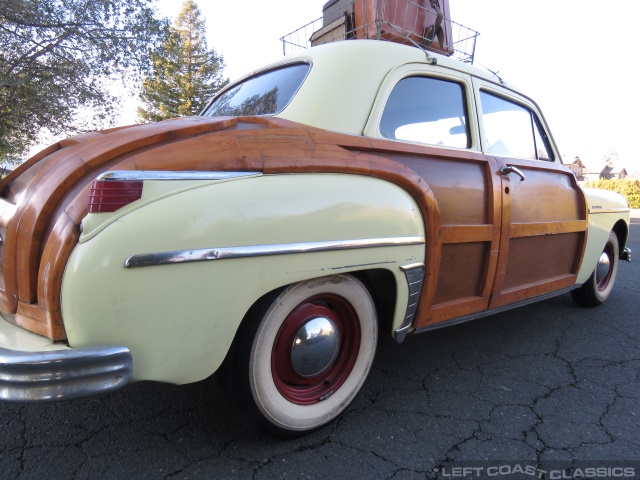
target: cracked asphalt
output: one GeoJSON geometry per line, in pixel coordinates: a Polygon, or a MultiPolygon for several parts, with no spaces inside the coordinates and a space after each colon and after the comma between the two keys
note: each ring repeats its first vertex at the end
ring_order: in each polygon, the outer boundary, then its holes
{"type": "MultiPolygon", "coordinates": [[[[402,346],[387,338],[381,338],[373,371],[355,402],[334,424],[300,439],[283,441],[266,438],[247,429],[225,402],[214,379],[181,387],[147,382],[136,383],[114,394],[63,403],[31,406],[0,405],[0,478],[5,479],[264,479],[287,478],[412,479],[439,478],[445,465],[479,462],[525,462],[540,466],[557,460],[570,464],[583,461],[640,461],[640,262],[621,263],[613,294],[605,305],[592,309],[578,308],[568,294],[481,320],[409,338],[402,346]]],[[[640,253],[640,219],[633,219],[630,247],[640,253]]]]}

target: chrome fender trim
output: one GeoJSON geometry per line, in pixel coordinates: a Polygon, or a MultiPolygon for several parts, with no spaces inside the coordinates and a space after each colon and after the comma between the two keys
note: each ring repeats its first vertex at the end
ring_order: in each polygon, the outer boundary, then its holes
{"type": "Polygon", "coordinates": [[[141,254],[132,255],[125,260],[124,268],[134,268],[195,262],[257,257],[262,256],[318,252],[370,248],[418,245],[425,244],[425,237],[395,237],[391,238],[357,239],[351,240],[307,242],[284,244],[244,246],[227,247],[204,249],[182,250],[141,254]]]}
{"type": "Polygon", "coordinates": [[[403,342],[413,322],[416,312],[425,277],[425,267],[424,263],[417,263],[401,267],[406,276],[409,287],[409,292],[407,310],[403,322],[394,332],[394,338],[397,343],[403,342]]]}

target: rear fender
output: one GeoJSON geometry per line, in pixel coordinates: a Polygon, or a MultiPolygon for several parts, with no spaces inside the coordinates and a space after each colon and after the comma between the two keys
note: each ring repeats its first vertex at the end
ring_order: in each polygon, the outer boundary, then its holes
{"type": "MultiPolygon", "coordinates": [[[[424,222],[416,203],[406,191],[386,181],[363,176],[336,174],[303,174],[249,177],[239,181],[221,182],[158,198],[101,225],[79,243],[72,254],[63,278],[62,305],[66,331],[71,346],[106,344],[124,345],[130,348],[134,361],[133,378],[178,383],[193,382],[207,377],[217,369],[224,358],[242,319],[253,303],[268,292],[292,283],[323,276],[383,269],[393,273],[397,287],[397,297],[394,308],[394,328],[403,321],[407,310],[409,287],[402,267],[425,261],[424,222]],[[132,259],[167,259],[167,252],[178,252],[189,261],[152,262],[140,267],[132,259]],[[276,251],[266,255],[225,256],[218,252],[255,252],[256,248],[276,251]],[[324,249],[306,248],[321,245],[329,246],[324,249]],[[203,251],[212,253],[196,258],[203,251]]],[[[95,223],[94,214],[88,214],[86,221],[95,223]]]]}

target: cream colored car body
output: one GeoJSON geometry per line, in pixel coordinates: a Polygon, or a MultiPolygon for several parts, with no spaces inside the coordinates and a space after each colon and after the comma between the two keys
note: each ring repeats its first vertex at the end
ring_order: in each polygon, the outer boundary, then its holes
{"type": "Polygon", "coordinates": [[[403,319],[407,308],[408,286],[401,266],[424,261],[424,242],[413,245],[231,259],[124,269],[126,259],[134,254],[194,249],[288,244],[340,240],[398,238],[424,238],[424,227],[417,205],[406,191],[388,182],[361,176],[329,174],[265,176],[259,174],[242,179],[192,184],[180,193],[171,190],[180,182],[145,182],[145,197],[113,214],[89,214],[84,223],[84,232],[68,263],[63,282],[62,306],[69,343],[73,348],[101,344],[127,345],[134,358],[133,378],[178,383],[192,382],[208,377],[219,367],[245,314],[256,300],[269,292],[289,284],[316,277],[375,269],[385,269],[395,277],[397,299],[394,309],[396,323],[403,319]]]}
{"type": "Polygon", "coordinates": [[[621,196],[613,192],[596,189],[588,188],[584,190],[587,198],[589,213],[588,218],[589,222],[586,247],[582,264],[577,277],[577,283],[585,283],[594,270],[611,231],[618,225],[622,227],[621,222],[625,222],[624,229],[630,222],[630,211],[627,201],[621,196]]]}

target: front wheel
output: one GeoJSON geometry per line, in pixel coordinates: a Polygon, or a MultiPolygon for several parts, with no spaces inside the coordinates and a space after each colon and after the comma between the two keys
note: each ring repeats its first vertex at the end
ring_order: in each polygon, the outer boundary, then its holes
{"type": "Polygon", "coordinates": [[[590,307],[602,304],[609,296],[612,290],[615,280],[617,272],[619,260],[619,245],[617,235],[612,231],[602,252],[599,258],[595,269],[587,281],[579,288],[571,292],[573,298],[579,305],[590,307]]]}
{"type": "Polygon", "coordinates": [[[377,319],[373,301],[367,289],[356,279],[347,275],[336,275],[306,281],[289,286],[274,299],[248,317],[237,335],[223,370],[223,384],[234,402],[255,426],[268,433],[289,436],[303,434],[326,425],[347,408],[362,386],[370,370],[374,358],[377,339],[377,319]]]}

